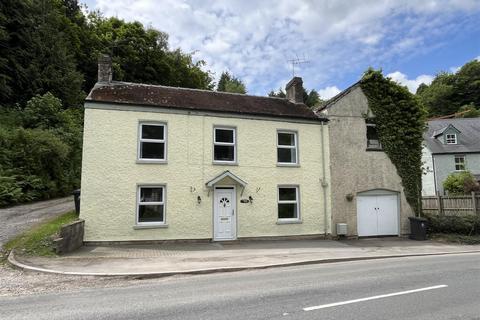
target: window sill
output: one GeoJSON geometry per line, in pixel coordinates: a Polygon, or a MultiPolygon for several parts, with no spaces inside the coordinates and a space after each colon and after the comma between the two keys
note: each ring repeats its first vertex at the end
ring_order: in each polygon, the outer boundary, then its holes
{"type": "Polygon", "coordinates": [[[277,163],[277,167],[300,167],[300,164],[296,163],[277,163]]]}
{"type": "Polygon", "coordinates": [[[168,161],[166,160],[153,160],[141,159],[137,159],[136,162],[138,164],[168,164],[168,161]]]}
{"type": "Polygon", "coordinates": [[[276,223],[277,225],[290,224],[301,224],[303,223],[302,220],[296,220],[298,219],[292,220],[294,219],[290,220],[283,220],[279,219],[279,221],[278,219],[276,223]]]}
{"type": "Polygon", "coordinates": [[[215,165],[221,165],[234,166],[238,166],[238,163],[236,162],[225,162],[217,161],[213,161],[212,164],[215,165]]]}
{"type": "Polygon", "coordinates": [[[150,225],[144,224],[146,225],[135,225],[134,224],[133,229],[137,230],[142,229],[149,229],[164,228],[168,228],[168,224],[148,224],[150,225]]]}
{"type": "Polygon", "coordinates": [[[366,148],[367,153],[368,152],[372,151],[373,152],[381,152],[385,151],[381,148],[366,148]]]}

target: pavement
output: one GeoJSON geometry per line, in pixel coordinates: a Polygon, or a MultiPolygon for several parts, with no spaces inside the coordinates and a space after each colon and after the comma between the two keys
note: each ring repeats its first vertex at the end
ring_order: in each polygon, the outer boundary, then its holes
{"type": "Polygon", "coordinates": [[[432,241],[416,241],[403,238],[386,238],[366,239],[338,241],[330,240],[252,241],[225,243],[191,243],[148,245],[86,246],[72,253],[57,257],[30,257],[12,253],[9,258],[10,262],[20,268],[27,270],[72,275],[99,276],[134,276],[143,277],[154,276],[158,277],[182,274],[195,274],[234,271],[321,263],[416,256],[454,254],[480,252],[480,245],[460,245],[448,244],[432,241]]]}
{"type": "Polygon", "coordinates": [[[74,205],[73,196],[43,201],[0,209],[0,248],[11,238],[20,233],[31,228],[33,226],[46,219],[53,218],[67,212],[74,210],[74,205]]]}

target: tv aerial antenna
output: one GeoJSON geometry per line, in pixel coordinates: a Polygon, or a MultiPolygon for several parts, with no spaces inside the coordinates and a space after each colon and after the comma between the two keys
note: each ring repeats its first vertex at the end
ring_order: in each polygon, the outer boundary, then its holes
{"type": "Polygon", "coordinates": [[[306,59],[304,54],[301,58],[297,55],[299,54],[295,54],[296,57],[292,59],[286,60],[291,64],[292,68],[292,76],[295,76],[295,66],[300,66],[298,65],[310,63],[310,60],[306,59]]]}

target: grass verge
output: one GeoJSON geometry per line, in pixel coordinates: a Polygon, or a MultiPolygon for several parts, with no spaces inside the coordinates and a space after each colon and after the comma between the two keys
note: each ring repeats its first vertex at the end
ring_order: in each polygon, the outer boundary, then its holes
{"type": "Polygon", "coordinates": [[[430,239],[438,241],[445,242],[463,244],[472,245],[476,245],[480,244],[480,235],[473,235],[467,236],[469,235],[453,234],[449,234],[435,233],[429,235],[430,239]]]}
{"type": "Polygon", "coordinates": [[[47,256],[55,255],[54,248],[54,244],[53,240],[55,235],[59,232],[62,225],[72,222],[78,218],[74,211],[72,211],[42,223],[8,241],[4,246],[4,250],[9,251],[15,249],[17,252],[28,255],[47,256]]]}

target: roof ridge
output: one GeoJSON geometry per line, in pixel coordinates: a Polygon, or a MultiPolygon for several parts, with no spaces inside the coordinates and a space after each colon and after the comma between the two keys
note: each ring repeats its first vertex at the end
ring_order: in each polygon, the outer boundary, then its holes
{"type": "Polygon", "coordinates": [[[292,102],[286,98],[278,97],[263,96],[247,94],[227,92],[212,90],[192,88],[169,86],[154,84],[137,83],[131,82],[115,81],[111,81],[113,82],[105,83],[105,85],[111,84],[116,85],[116,84],[121,85],[147,86],[159,87],[164,88],[176,89],[188,91],[193,91],[209,93],[224,95],[229,95],[244,96],[256,98],[272,99],[276,99],[288,102],[295,105],[297,104],[292,102]]]}

